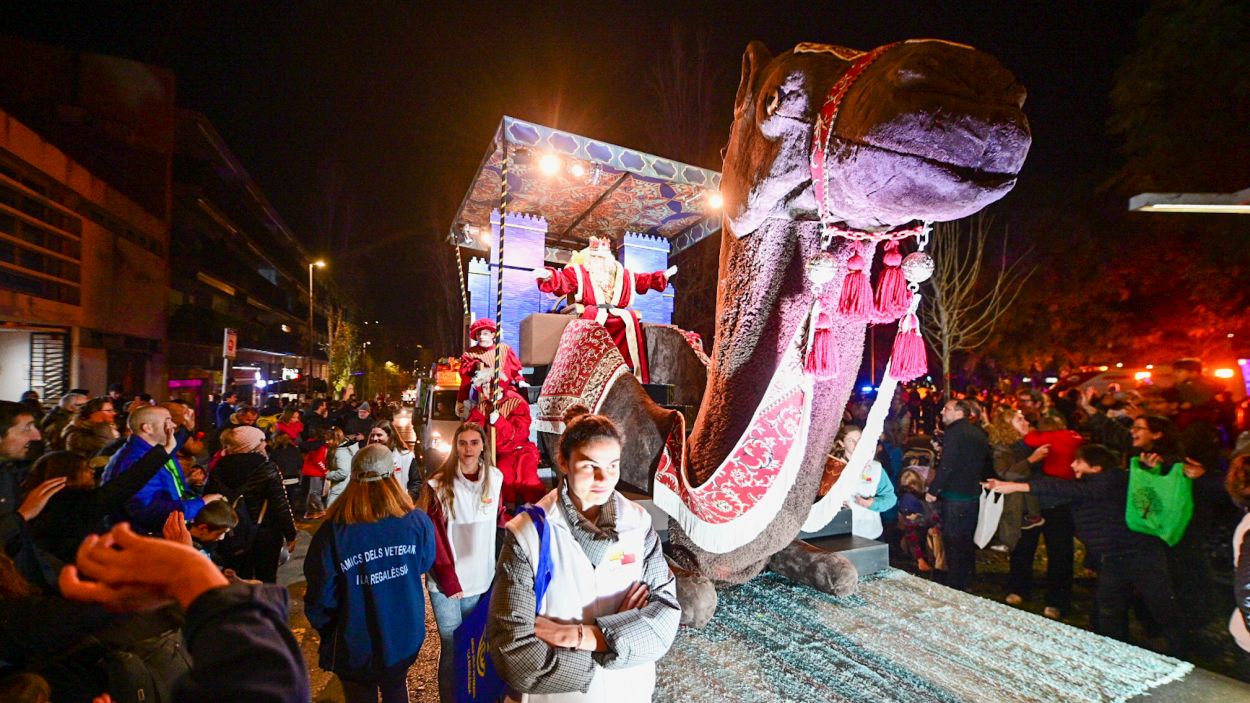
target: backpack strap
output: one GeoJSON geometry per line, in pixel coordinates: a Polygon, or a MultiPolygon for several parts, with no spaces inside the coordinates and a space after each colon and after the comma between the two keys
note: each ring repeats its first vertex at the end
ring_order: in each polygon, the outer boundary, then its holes
{"type": "Polygon", "coordinates": [[[539,537],[539,546],[538,561],[535,571],[535,583],[536,609],[540,607],[551,580],[553,571],[550,551],[550,531],[547,524],[546,513],[543,508],[535,505],[525,505],[518,510],[527,514],[539,537]]]}

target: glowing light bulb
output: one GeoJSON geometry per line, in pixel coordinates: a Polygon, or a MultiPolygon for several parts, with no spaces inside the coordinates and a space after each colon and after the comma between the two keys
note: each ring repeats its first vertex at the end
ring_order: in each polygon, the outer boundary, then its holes
{"type": "Polygon", "coordinates": [[[718,192],[712,192],[708,198],[709,207],[716,209],[720,209],[723,205],[723,196],[718,192]]]}
{"type": "Polygon", "coordinates": [[[580,178],[584,177],[586,172],[585,168],[582,164],[578,163],[574,163],[570,168],[570,173],[575,177],[580,178]]]}
{"type": "Polygon", "coordinates": [[[552,176],[558,173],[560,169],[560,159],[553,154],[548,153],[543,155],[539,161],[539,167],[541,172],[545,175],[552,176]]]}

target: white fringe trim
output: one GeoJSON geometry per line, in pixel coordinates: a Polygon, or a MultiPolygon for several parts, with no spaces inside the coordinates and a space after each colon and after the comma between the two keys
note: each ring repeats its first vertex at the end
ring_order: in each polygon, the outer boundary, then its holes
{"type": "MultiPolygon", "coordinates": [[[[675,520],[694,544],[707,552],[721,554],[742,547],[757,538],[779,513],[790,490],[795,482],[805,454],[811,420],[812,381],[803,371],[799,361],[800,352],[796,336],[769,384],[769,388],[735,447],[713,474],[713,478],[727,468],[764,412],[794,392],[801,393],[800,423],[782,466],[763,496],[748,510],[725,523],[707,523],[689,509],[679,495],[658,481],[654,482],[653,498],[655,505],[675,520]]],[[[678,456],[677,477],[686,490],[696,490],[689,485],[685,469],[678,456]]]]}
{"type": "MultiPolygon", "coordinates": [[[[888,411],[898,384],[897,380],[889,375],[888,364],[876,397],[871,407],[861,438],[838,480],[828,493],[814,504],[801,530],[808,533],[819,531],[831,522],[849,498],[854,486],[854,479],[874,457],[888,411]]],[[[881,480],[890,480],[885,475],[881,480]]]]}

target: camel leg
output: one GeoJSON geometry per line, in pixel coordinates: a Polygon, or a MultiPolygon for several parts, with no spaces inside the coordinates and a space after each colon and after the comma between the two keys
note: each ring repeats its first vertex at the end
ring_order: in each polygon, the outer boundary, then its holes
{"type": "Polygon", "coordinates": [[[670,566],[676,578],[677,598],[681,607],[680,625],[702,627],[712,618],[718,603],[718,596],[713,582],[701,574],[684,568],[670,559],[670,566]]]}
{"type": "Polygon", "coordinates": [[[771,557],[768,564],[769,569],[795,581],[837,596],[847,596],[855,593],[858,586],[859,574],[854,565],[844,556],[817,548],[798,539],[771,557]]]}

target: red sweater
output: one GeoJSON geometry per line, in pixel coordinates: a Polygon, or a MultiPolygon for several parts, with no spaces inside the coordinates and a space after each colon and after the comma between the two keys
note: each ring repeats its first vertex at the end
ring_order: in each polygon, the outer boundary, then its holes
{"type": "Polygon", "coordinates": [[[327,471],[326,463],[328,450],[328,445],[322,444],[318,447],[310,451],[305,454],[301,474],[304,476],[325,478],[327,471]]]}
{"type": "Polygon", "coordinates": [[[1024,439],[1025,444],[1031,447],[1038,447],[1045,444],[1050,444],[1050,451],[1044,459],[1042,469],[1044,474],[1066,480],[1075,480],[1076,476],[1071,467],[1076,454],[1076,450],[1084,443],[1084,438],[1077,432],[1065,429],[1054,431],[1032,431],[1027,434],[1024,439]]]}

